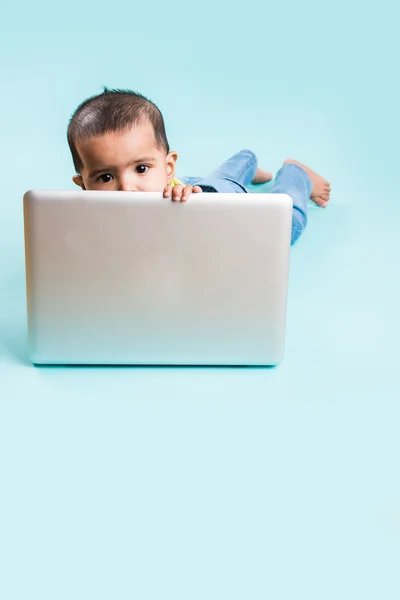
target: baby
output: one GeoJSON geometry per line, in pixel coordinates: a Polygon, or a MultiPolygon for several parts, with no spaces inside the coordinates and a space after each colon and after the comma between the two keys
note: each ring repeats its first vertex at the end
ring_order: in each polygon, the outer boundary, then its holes
{"type": "MultiPolygon", "coordinates": [[[[72,180],[84,190],[137,191],[163,191],[164,197],[184,202],[190,198],[191,193],[206,192],[245,193],[251,191],[246,187],[249,183],[258,184],[273,180],[272,174],[258,168],[256,155],[251,150],[242,150],[231,157],[207,177],[188,177],[177,179],[175,173],[178,154],[169,147],[163,117],[157,106],[141,94],[128,90],[110,90],[105,87],[103,93],[89,98],[80,104],[71,117],[68,127],[67,136],[76,172],[72,180]]],[[[330,196],[330,184],[322,177],[296,160],[286,159],[277,174],[269,193],[286,193],[293,199],[293,210],[291,244],[296,241],[307,225],[307,202],[309,198],[321,207],[326,207],[330,196]]]]}

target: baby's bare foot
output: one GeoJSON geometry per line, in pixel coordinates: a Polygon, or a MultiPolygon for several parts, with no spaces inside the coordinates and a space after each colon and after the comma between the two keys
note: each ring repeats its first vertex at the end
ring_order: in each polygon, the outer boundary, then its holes
{"type": "Polygon", "coordinates": [[[326,207],[328,203],[330,197],[330,193],[331,187],[328,181],[321,176],[317,174],[308,167],[297,161],[293,159],[286,159],[283,164],[295,164],[299,166],[305,170],[310,177],[312,184],[312,191],[310,197],[311,200],[315,202],[318,206],[322,207],[326,207]]]}
{"type": "Polygon", "coordinates": [[[253,180],[252,181],[253,184],[260,184],[265,183],[273,179],[273,175],[270,173],[263,170],[259,168],[257,168],[255,176],[253,180]]]}

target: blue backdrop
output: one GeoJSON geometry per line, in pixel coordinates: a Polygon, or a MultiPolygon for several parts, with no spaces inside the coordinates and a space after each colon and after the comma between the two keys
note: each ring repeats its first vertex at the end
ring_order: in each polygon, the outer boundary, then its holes
{"type": "Polygon", "coordinates": [[[2,9],[0,28],[0,154],[2,174],[0,201],[0,593],[1,600],[140,599],[300,599],[399,599],[400,588],[399,391],[398,377],[400,220],[397,174],[400,105],[397,58],[400,52],[394,3],[387,0],[370,6],[362,2],[223,3],[151,2],[70,2],[63,5],[40,1],[10,3],[2,9]],[[277,369],[195,368],[32,368],[27,357],[22,206],[22,193],[31,188],[74,188],[66,131],[69,115],[84,98],[102,91],[102,85],[139,90],[157,103],[165,117],[170,144],[180,153],[178,175],[205,174],[230,155],[246,146],[256,152],[261,167],[276,172],[285,158],[295,158],[311,166],[332,183],[331,203],[325,211],[310,204],[308,229],[292,250],[286,358],[277,369]]]}

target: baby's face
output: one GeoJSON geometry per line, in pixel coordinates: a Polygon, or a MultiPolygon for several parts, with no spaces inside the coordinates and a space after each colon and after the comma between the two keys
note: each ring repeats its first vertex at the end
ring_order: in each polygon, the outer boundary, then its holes
{"type": "Polygon", "coordinates": [[[92,190],[127,191],[161,191],[173,180],[175,173],[175,163],[178,157],[177,153],[172,151],[167,154],[161,149],[157,147],[154,131],[151,123],[147,122],[133,126],[128,132],[110,132],[83,141],[77,140],[76,146],[83,165],[80,175],[75,175],[72,180],[83,189],[92,190]]]}

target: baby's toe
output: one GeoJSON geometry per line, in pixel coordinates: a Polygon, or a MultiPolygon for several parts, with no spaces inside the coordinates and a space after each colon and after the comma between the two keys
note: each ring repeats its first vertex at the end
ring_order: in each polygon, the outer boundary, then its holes
{"type": "Polygon", "coordinates": [[[325,203],[325,201],[323,197],[321,196],[319,196],[315,198],[315,203],[319,206],[323,206],[325,203]]]}

